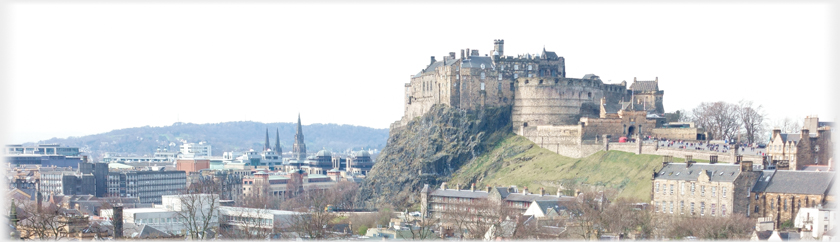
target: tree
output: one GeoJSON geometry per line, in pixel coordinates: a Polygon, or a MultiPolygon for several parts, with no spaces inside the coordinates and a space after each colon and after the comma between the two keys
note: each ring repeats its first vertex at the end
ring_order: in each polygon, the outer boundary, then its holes
{"type": "Polygon", "coordinates": [[[777,120],[774,123],[774,128],[779,128],[784,133],[798,133],[803,126],[799,123],[798,119],[792,119],[788,117],[785,117],[785,118],[777,120]]]}
{"type": "Polygon", "coordinates": [[[186,191],[175,200],[168,204],[164,204],[174,210],[184,226],[188,237],[192,239],[210,239],[206,236],[219,226],[219,218],[218,216],[220,207],[219,200],[219,192],[220,187],[211,179],[189,184],[191,185],[186,191]]]}
{"type": "Polygon", "coordinates": [[[746,141],[751,144],[764,139],[763,134],[765,130],[765,120],[767,115],[764,112],[761,105],[754,107],[752,101],[741,100],[739,103],[738,114],[740,121],[743,126],[746,141]]]}
{"type": "Polygon", "coordinates": [[[404,239],[411,240],[419,240],[434,239],[436,236],[432,230],[434,226],[437,222],[437,219],[429,219],[423,220],[419,219],[415,219],[406,213],[404,213],[401,219],[403,224],[408,228],[407,233],[399,233],[399,236],[404,239]]]}
{"type": "Polygon", "coordinates": [[[571,221],[574,225],[570,227],[570,232],[586,240],[599,239],[601,234],[605,231],[604,223],[602,223],[604,219],[603,208],[605,197],[602,192],[585,192],[578,195],[575,202],[568,208],[571,215],[571,221]]]}
{"type": "Polygon", "coordinates": [[[56,240],[67,235],[67,227],[66,220],[61,208],[54,204],[50,203],[40,207],[37,203],[29,201],[17,201],[16,204],[23,204],[22,209],[17,209],[17,215],[19,220],[18,225],[18,229],[23,232],[20,239],[30,239],[37,238],[43,240],[56,240]]]}
{"type": "Polygon", "coordinates": [[[698,127],[703,128],[715,139],[722,140],[722,139],[733,140],[738,133],[741,127],[741,120],[738,114],[739,107],[736,105],[720,101],[711,103],[707,102],[703,102],[697,107],[693,109],[691,119],[698,127]]]}
{"type": "Polygon", "coordinates": [[[267,214],[271,215],[267,209],[252,208],[234,207],[229,209],[222,218],[235,225],[231,226],[226,226],[220,227],[220,234],[226,239],[245,239],[249,240],[271,238],[269,237],[275,233],[276,223],[280,223],[270,219],[260,218],[260,215],[267,214]]]}
{"type": "Polygon", "coordinates": [[[289,220],[282,226],[287,228],[286,232],[294,233],[298,237],[318,240],[331,238],[335,235],[329,230],[333,227],[336,214],[328,211],[329,194],[329,190],[319,190],[306,190],[292,199],[284,202],[284,206],[289,207],[295,207],[295,210],[302,213],[291,216],[289,220]]]}

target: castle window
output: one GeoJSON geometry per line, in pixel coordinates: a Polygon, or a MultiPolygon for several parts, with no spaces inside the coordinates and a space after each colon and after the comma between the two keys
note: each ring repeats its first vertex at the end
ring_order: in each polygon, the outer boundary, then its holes
{"type": "Polygon", "coordinates": [[[573,85],[573,83],[570,79],[567,83],[567,85],[573,85]]]}
{"type": "Polygon", "coordinates": [[[483,71],[480,75],[480,79],[483,80],[484,80],[486,76],[484,72],[483,71]]]}
{"type": "Polygon", "coordinates": [[[519,70],[518,65],[514,65],[514,70],[518,70],[518,68],[519,70]]]}
{"type": "Polygon", "coordinates": [[[543,84],[543,80],[539,80],[539,84],[543,84]]]}
{"type": "Polygon", "coordinates": [[[456,80],[459,80],[460,78],[460,74],[457,74],[456,76],[456,80]]]}
{"type": "Polygon", "coordinates": [[[523,127],[528,127],[528,123],[526,122],[524,122],[523,125],[523,127]]]}
{"type": "Polygon", "coordinates": [[[518,78],[518,74],[514,73],[513,79],[514,77],[514,79],[518,78]]]}
{"type": "Polygon", "coordinates": [[[588,94],[588,98],[591,99],[592,99],[592,95],[590,91],[588,94]]]}
{"type": "Polygon", "coordinates": [[[485,84],[486,83],[482,82],[480,83],[480,87],[482,91],[485,90],[485,84]]]}
{"type": "Polygon", "coordinates": [[[480,66],[481,69],[485,69],[485,64],[482,63],[480,66]]]}
{"type": "Polygon", "coordinates": [[[559,82],[559,79],[555,79],[554,82],[556,84],[560,83],[559,82]]]}
{"type": "Polygon", "coordinates": [[[528,65],[528,70],[532,70],[532,65],[528,65]]]}
{"type": "Polygon", "coordinates": [[[525,84],[529,84],[529,80],[525,80],[525,84]]]}
{"type": "Polygon", "coordinates": [[[503,77],[502,74],[499,74],[497,79],[500,80],[502,80],[503,77]]]}
{"type": "Polygon", "coordinates": [[[510,91],[514,91],[515,87],[514,88],[514,83],[510,83],[510,91]]]}
{"type": "Polygon", "coordinates": [[[500,71],[501,69],[503,72],[505,65],[501,65],[500,67],[500,71]]]}

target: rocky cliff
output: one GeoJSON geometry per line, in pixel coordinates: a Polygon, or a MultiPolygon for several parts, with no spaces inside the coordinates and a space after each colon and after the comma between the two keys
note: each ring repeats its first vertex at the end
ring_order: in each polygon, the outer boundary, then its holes
{"type": "Polygon", "coordinates": [[[356,201],[357,206],[368,209],[373,209],[380,205],[388,204],[398,208],[404,208],[419,201],[419,191],[425,183],[434,186],[446,181],[462,166],[490,149],[501,139],[511,133],[510,118],[511,107],[491,108],[473,111],[464,111],[442,105],[436,105],[423,116],[415,118],[406,125],[391,130],[387,143],[368,176],[361,185],[356,201]]]}

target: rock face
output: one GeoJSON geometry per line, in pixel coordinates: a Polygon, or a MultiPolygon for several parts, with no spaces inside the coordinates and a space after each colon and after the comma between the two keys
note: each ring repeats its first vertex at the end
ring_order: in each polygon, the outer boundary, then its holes
{"type": "MultiPolygon", "coordinates": [[[[442,105],[435,105],[423,116],[413,119],[406,125],[392,130],[386,145],[367,177],[361,185],[355,202],[359,208],[374,209],[379,205],[387,204],[399,208],[405,208],[419,201],[419,191],[425,183],[435,186],[450,179],[451,175],[462,166],[489,149],[499,140],[511,132],[510,119],[510,106],[481,109],[474,111],[465,111],[442,105]]],[[[470,188],[466,183],[462,187],[470,188]]]]}

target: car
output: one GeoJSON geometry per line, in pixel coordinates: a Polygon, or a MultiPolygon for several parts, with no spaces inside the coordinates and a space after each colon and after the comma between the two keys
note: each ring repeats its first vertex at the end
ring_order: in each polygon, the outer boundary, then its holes
{"type": "Polygon", "coordinates": [[[758,148],[766,148],[766,144],[758,144],[758,148]]]}

